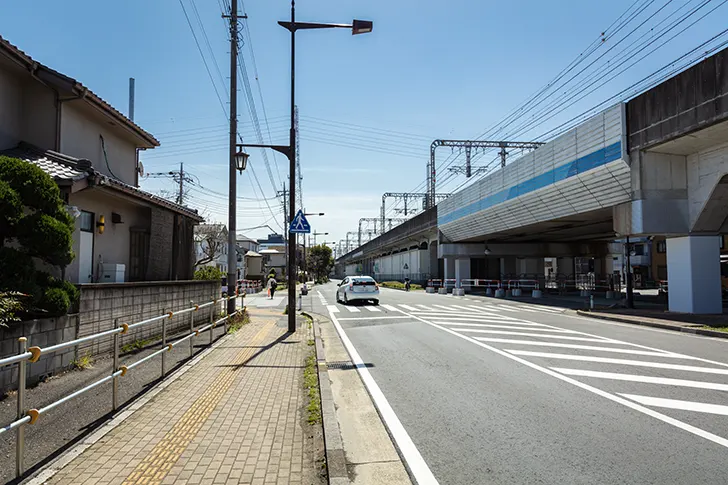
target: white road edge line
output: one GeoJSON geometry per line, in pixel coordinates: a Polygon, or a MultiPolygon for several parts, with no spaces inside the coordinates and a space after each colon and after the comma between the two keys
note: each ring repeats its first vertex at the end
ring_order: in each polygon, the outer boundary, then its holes
{"type": "Polygon", "coordinates": [[[428,321],[422,318],[409,314],[415,319],[479,346],[497,354],[570,384],[647,415],[695,435],[713,442],[728,449],[728,439],[722,437],[678,420],[619,396],[589,385],[547,368],[541,366],[479,341],[428,321]]]}
{"type": "Polygon", "coordinates": [[[372,399],[396,444],[407,467],[414,477],[417,485],[440,485],[436,479],[389,403],[367,368],[333,312],[330,312],[330,317],[362,380],[367,388],[372,399]]]}

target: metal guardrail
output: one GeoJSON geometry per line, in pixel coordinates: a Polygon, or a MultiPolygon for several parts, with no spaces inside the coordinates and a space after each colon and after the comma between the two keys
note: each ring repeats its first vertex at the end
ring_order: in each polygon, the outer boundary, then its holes
{"type": "Polygon", "coordinates": [[[244,296],[235,294],[230,296],[212,300],[206,303],[197,305],[174,312],[167,312],[162,315],[130,324],[114,322],[115,328],[84,337],[43,348],[36,346],[27,348],[27,337],[19,337],[18,342],[18,354],[0,359],[0,367],[18,364],[17,419],[6,426],[0,428],[0,435],[15,429],[16,433],[16,478],[24,474],[25,426],[35,424],[41,416],[54,408],[75,398],[105,383],[112,382],[112,407],[115,412],[118,408],[118,379],[136,367],[161,355],[161,378],[167,375],[166,354],[179,344],[189,340],[190,358],[193,354],[193,343],[192,338],[204,331],[210,330],[210,344],[213,344],[213,329],[221,323],[226,326],[227,321],[238,312],[228,316],[225,304],[223,317],[215,321],[214,316],[215,304],[244,296]],[[112,373],[41,408],[25,409],[27,364],[35,362],[43,355],[109,336],[113,336],[113,369],[112,373]],[[119,336],[130,330],[162,320],[162,348],[139,360],[127,365],[119,365],[119,336]],[[166,322],[174,316],[184,315],[190,313],[190,322],[189,333],[171,343],[167,342],[166,322]],[[200,328],[194,329],[194,314],[206,307],[210,308],[210,323],[200,328]]]}

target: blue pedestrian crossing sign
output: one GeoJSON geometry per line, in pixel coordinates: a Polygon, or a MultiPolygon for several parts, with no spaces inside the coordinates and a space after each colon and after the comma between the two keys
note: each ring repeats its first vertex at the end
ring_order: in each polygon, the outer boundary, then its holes
{"type": "Polygon", "coordinates": [[[310,225],[302,211],[303,210],[299,210],[294,218],[291,222],[289,229],[289,233],[296,233],[309,234],[311,231],[310,225]]]}

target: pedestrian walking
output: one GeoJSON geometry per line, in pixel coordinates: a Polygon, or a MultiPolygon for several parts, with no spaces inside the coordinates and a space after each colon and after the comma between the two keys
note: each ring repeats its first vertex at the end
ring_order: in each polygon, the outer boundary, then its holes
{"type": "Polygon", "coordinates": [[[274,294],[277,287],[277,282],[274,277],[271,277],[268,281],[267,286],[270,299],[273,299],[274,294]]]}
{"type": "Polygon", "coordinates": [[[405,278],[405,284],[404,282],[405,288],[405,289],[408,293],[410,290],[410,280],[409,278],[405,278]]]}

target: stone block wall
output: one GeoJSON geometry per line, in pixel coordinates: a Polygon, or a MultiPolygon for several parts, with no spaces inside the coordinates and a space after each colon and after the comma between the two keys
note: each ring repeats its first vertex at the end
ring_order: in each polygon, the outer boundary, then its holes
{"type": "MultiPolygon", "coordinates": [[[[144,282],[117,284],[88,284],[80,285],[81,292],[79,312],[80,318],[80,329],[79,338],[114,328],[114,322],[131,324],[161,315],[167,312],[175,312],[197,304],[207,303],[214,298],[220,298],[221,283],[217,281],[172,281],[168,282],[144,282]]],[[[165,324],[168,338],[190,327],[190,318],[194,318],[195,327],[209,321],[210,313],[208,307],[191,314],[174,315],[171,319],[161,320],[131,330],[126,334],[121,336],[121,346],[139,340],[147,340],[161,336],[165,324]]],[[[81,344],[79,350],[81,354],[88,353],[95,355],[112,352],[113,337],[81,344]]]]}
{"type": "MultiPolygon", "coordinates": [[[[78,285],[81,291],[79,313],[56,318],[33,320],[12,324],[7,328],[0,328],[0,358],[18,354],[17,338],[24,336],[28,338],[28,346],[46,347],[112,329],[116,322],[131,324],[155,317],[167,312],[176,312],[194,305],[206,303],[221,296],[221,281],[172,281],[168,282],[153,282],[86,284],[78,285]]],[[[85,342],[53,354],[43,355],[39,361],[30,365],[28,372],[29,385],[49,375],[69,368],[73,360],[86,355],[94,356],[113,353],[113,336],[85,342]]],[[[196,328],[210,322],[211,310],[207,307],[195,312],[177,315],[132,329],[120,338],[120,347],[141,340],[154,340],[161,337],[164,325],[169,340],[188,331],[192,319],[196,328]]],[[[0,368],[0,392],[17,388],[17,364],[0,368]]],[[[224,302],[218,302],[213,311],[216,317],[222,312],[224,302]]]]}
{"type": "MultiPolygon", "coordinates": [[[[28,339],[28,347],[34,346],[47,347],[78,338],[79,332],[79,314],[74,314],[54,318],[38,319],[15,323],[6,328],[0,328],[0,358],[18,354],[19,350],[18,343],[19,337],[24,336],[28,339]]],[[[68,368],[78,356],[76,348],[72,347],[55,353],[43,355],[38,361],[29,365],[27,372],[28,380],[26,385],[32,385],[52,374],[68,368]]],[[[0,393],[17,388],[17,381],[18,365],[0,367],[0,393]]]]}

